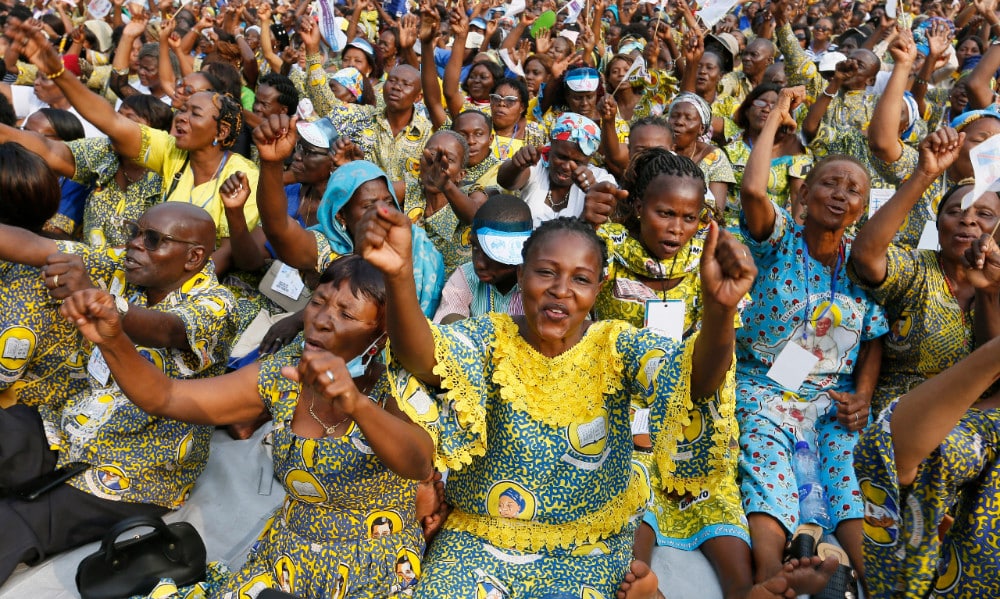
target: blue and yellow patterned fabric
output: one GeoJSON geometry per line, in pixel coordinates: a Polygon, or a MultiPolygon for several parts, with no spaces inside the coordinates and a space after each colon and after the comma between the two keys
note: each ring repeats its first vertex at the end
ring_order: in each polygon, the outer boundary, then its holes
{"type": "MultiPolygon", "coordinates": [[[[104,363],[99,351],[93,348],[87,361],[88,388],[68,399],[60,411],[44,404],[39,409],[50,445],[59,452],[58,466],[83,460],[92,467],[68,483],[80,490],[107,500],[154,504],[176,509],[182,505],[206,463],[212,428],[151,416],[129,401],[111,377],[101,381],[99,364],[104,363]]],[[[235,335],[234,298],[217,280],[211,260],[201,270],[155,305],[147,307],[145,291],[125,281],[124,250],[95,250],[76,244],[65,249],[81,255],[93,281],[115,294],[124,295],[133,306],[170,314],[180,319],[185,327],[189,349],[137,347],[138,352],[171,378],[190,378],[219,375],[223,372],[235,335]]]]}
{"type": "Polygon", "coordinates": [[[901,487],[898,480],[890,424],[897,402],[893,401],[874,424],[863,431],[856,447],[854,463],[865,504],[863,551],[869,594],[872,599],[1000,597],[1000,579],[994,574],[1000,551],[995,541],[1000,532],[996,515],[1000,498],[1000,453],[1000,420],[996,411],[969,410],[938,448],[919,467],[916,478],[909,486],[901,487]],[[954,508],[954,523],[941,542],[937,526],[954,508]]]}
{"type": "MultiPolygon", "coordinates": [[[[912,250],[895,245],[888,247],[886,279],[879,285],[869,288],[872,297],[885,307],[890,329],[884,340],[883,358],[878,381],[872,400],[872,411],[876,414],[887,406],[890,401],[903,395],[922,382],[954,365],[972,351],[974,338],[974,308],[965,313],[952,293],[941,267],[938,253],[930,250],[912,250]]],[[[847,273],[857,280],[849,266],[847,273]]],[[[862,283],[861,288],[869,287],[862,283]]]]}
{"type": "MultiPolygon", "coordinates": [[[[301,335],[294,343],[261,361],[258,382],[259,395],[274,419],[273,446],[274,473],[287,492],[285,500],[268,521],[243,568],[232,577],[218,596],[235,599],[250,596],[256,588],[277,588],[306,599],[357,597],[387,597],[414,587],[420,574],[424,542],[415,514],[416,482],[403,479],[391,471],[375,456],[357,425],[352,423],[344,435],[336,438],[302,438],[292,431],[292,421],[300,396],[300,385],[280,375],[282,366],[296,365],[303,348],[301,335]]],[[[383,405],[389,395],[384,376],[371,393],[372,400],[383,405]]]]}
{"type": "MultiPolygon", "coordinates": [[[[648,479],[631,465],[630,403],[657,409],[661,415],[653,424],[659,455],[672,456],[690,408],[689,385],[693,340],[682,345],[619,321],[595,322],[575,346],[553,359],[539,354],[520,336],[517,324],[506,314],[491,314],[432,329],[443,393],[428,389],[390,360],[390,387],[403,412],[430,433],[435,443],[437,468],[450,468],[445,494],[454,509],[431,547],[418,597],[475,596],[484,580],[514,596],[540,596],[553,589],[596,597],[613,597],[630,560],[632,532],[649,499],[648,479]]],[[[668,474],[673,472],[673,461],[659,465],[668,474]]]]}

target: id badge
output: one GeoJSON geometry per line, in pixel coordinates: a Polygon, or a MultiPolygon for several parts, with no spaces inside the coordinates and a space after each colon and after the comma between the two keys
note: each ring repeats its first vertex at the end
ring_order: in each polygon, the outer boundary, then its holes
{"type": "Polygon", "coordinates": [[[789,341],[774,362],[767,374],[769,378],[786,389],[793,391],[799,390],[807,377],[819,361],[819,357],[793,341],[789,341]]]}
{"type": "Polygon", "coordinates": [[[95,378],[102,386],[106,386],[110,378],[111,372],[99,348],[95,347],[89,358],[87,369],[89,374],[95,378]]]}
{"type": "Polygon", "coordinates": [[[892,198],[896,191],[895,189],[871,189],[868,210],[868,218],[872,218],[879,209],[892,198]]]}
{"type": "Polygon", "coordinates": [[[648,328],[661,335],[678,342],[682,341],[684,331],[686,306],[684,300],[646,300],[645,307],[644,327],[648,328]]]}

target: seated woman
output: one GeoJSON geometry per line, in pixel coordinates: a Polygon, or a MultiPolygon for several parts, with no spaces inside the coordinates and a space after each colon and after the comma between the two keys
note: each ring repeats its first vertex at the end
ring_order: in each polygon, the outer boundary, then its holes
{"type": "MultiPolygon", "coordinates": [[[[306,229],[288,214],[288,203],[283,184],[284,162],[295,150],[298,137],[289,116],[273,115],[254,130],[254,139],[261,157],[260,185],[257,191],[261,201],[261,224],[277,258],[295,269],[321,272],[337,257],[354,252],[361,214],[378,200],[399,206],[394,190],[385,173],[371,162],[356,160],[339,167],[330,178],[316,214],[318,225],[306,229]]],[[[422,229],[414,225],[414,261],[416,265],[416,280],[421,306],[427,316],[434,316],[445,279],[443,258],[422,229]]]]}
{"type": "Polygon", "coordinates": [[[604,169],[589,165],[589,159],[600,145],[600,129],[594,121],[582,115],[567,112],[561,115],[551,129],[550,138],[551,144],[548,148],[524,147],[501,165],[497,179],[499,184],[507,190],[521,191],[521,196],[531,209],[535,227],[540,226],[544,221],[561,216],[578,217],[583,213],[586,193],[595,183],[614,180],[604,169]]]}
{"type": "Polygon", "coordinates": [[[968,264],[965,254],[984,235],[991,235],[1000,221],[1000,196],[989,190],[967,208],[962,207],[973,188],[972,184],[952,186],[938,206],[937,222],[939,250],[911,249],[893,242],[893,237],[925,192],[956,161],[966,142],[966,135],[946,127],[927,136],[921,144],[917,166],[891,199],[864,225],[856,238],[848,265],[848,275],[885,307],[891,329],[885,340],[881,371],[872,403],[873,410],[877,413],[919,384],[962,360],[977,346],[1000,334],[1000,301],[991,289],[982,287],[974,274],[978,267],[968,264]]]}
{"type": "Polygon", "coordinates": [[[805,441],[823,466],[818,474],[827,499],[828,523],[812,514],[809,523],[822,524],[834,534],[861,575],[861,526],[864,510],[850,457],[859,431],[866,425],[881,354],[879,338],[889,330],[880,306],[847,277],[843,267],[851,247],[844,231],[860,217],[868,192],[868,175],[863,165],[847,157],[831,156],[817,164],[808,175],[802,194],[808,210],[805,225],[799,226],[768,198],[767,187],[775,137],[780,126],[795,124],[790,112],[804,94],[803,88],[783,89],[752,150],[743,179],[741,230],[761,274],[751,294],[753,302],[743,313],[744,326],[737,333],[737,414],[740,424],[740,468],[743,503],[749,522],[756,579],[761,582],[780,570],[786,541],[802,522],[797,492],[798,486],[791,459],[798,441],[805,441]]]}
{"type": "Polygon", "coordinates": [[[607,248],[588,225],[576,219],[559,218],[545,222],[525,243],[519,278],[525,316],[489,314],[444,327],[430,327],[421,314],[413,288],[407,222],[403,215],[382,204],[362,222],[362,255],[387,274],[389,329],[394,361],[407,370],[391,370],[390,383],[401,408],[434,438],[437,467],[451,469],[445,495],[454,510],[430,548],[418,597],[465,596],[500,588],[512,596],[531,596],[555,589],[575,595],[589,589],[610,598],[629,565],[633,532],[648,495],[642,476],[631,469],[630,402],[656,406],[669,416],[653,422],[668,447],[678,438],[690,398],[713,394],[731,363],[716,356],[732,354],[734,309],[755,274],[742,246],[711,228],[702,261],[707,285],[704,333],[682,345],[616,320],[590,324],[588,318],[601,284],[607,248]]]}
{"type": "MultiPolygon", "coordinates": [[[[92,246],[123,247],[128,241],[120,225],[125,221],[135,221],[162,196],[162,180],[160,175],[116,153],[111,141],[104,137],[83,139],[64,143],[0,124],[0,141],[15,141],[44,158],[51,169],[61,177],[70,178],[77,183],[92,189],[83,202],[82,213],[82,240],[92,246]]],[[[148,95],[138,94],[124,99],[118,112],[136,122],[163,131],[169,130],[173,115],[168,106],[148,95]]]]}
{"type": "Polygon", "coordinates": [[[709,137],[712,126],[712,116],[711,109],[706,101],[696,94],[684,92],[676,97],[670,105],[667,117],[672,129],[673,151],[694,161],[704,173],[706,184],[710,193],[709,204],[719,219],[725,212],[730,186],[735,184],[735,175],[729,159],[724,152],[710,142],[709,137]]]}
{"type": "MultiPolygon", "coordinates": [[[[976,402],[1000,376],[1000,339],[994,338],[947,370],[919,384],[899,399],[892,402],[875,423],[863,432],[855,449],[855,464],[865,502],[864,545],[870,592],[872,599],[888,599],[901,596],[954,598],[965,597],[995,597],[1000,595],[1000,579],[991,573],[999,558],[997,521],[993,515],[1000,488],[1000,412],[994,409],[977,409],[976,402]],[[938,525],[953,510],[956,524],[941,538],[938,534],[938,525]]],[[[994,292],[1000,290],[1000,256],[992,243],[987,264],[979,266],[977,276],[990,279],[994,292]]],[[[991,402],[995,405],[1000,396],[994,393],[991,402]]]]}
{"type": "Polygon", "coordinates": [[[265,411],[274,416],[273,450],[274,472],[287,491],[285,500],[265,526],[246,563],[220,588],[210,590],[213,597],[243,597],[262,588],[276,588],[306,599],[385,596],[407,581],[396,573],[396,561],[405,556],[418,572],[424,543],[415,512],[416,482],[432,477],[431,439],[403,415],[390,397],[383,369],[374,359],[385,343],[385,289],[382,274],[357,256],[344,256],[330,263],[306,309],[304,334],[282,351],[223,376],[193,381],[169,380],[138,353],[123,331],[111,296],[99,290],[85,290],[68,298],[61,311],[100,349],[114,377],[130,400],[149,414],[192,423],[221,425],[252,419],[265,411]],[[302,382],[298,365],[307,359],[324,373],[322,379],[302,382]],[[403,475],[394,474],[372,452],[399,455],[394,465],[403,475]]]}
{"type": "MultiPolygon", "coordinates": [[[[541,127],[536,123],[528,120],[529,89],[521,79],[505,78],[497,82],[490,94],[490,100],[493,134],[492,150],[495,157],[501,161],[508,159],[526,145],[544,145],[545,135],[541,127]]],[[[542,64],[536,60],[534,64],[542,64]]]]}
{"type": "MultiPolygon", "coordinates": [[[[736,182],[730,189],[726,204],[725,219],[728,226],[737,226],[740,212],[739,191],[747,161],[770,112],[776,105],[782,86],[764,83],[751,90],[733,116],[734,121],[742,130],[741,135],[722,148],[732,165],[736,182]]],[[[768,183],[768,195],[772,201],[792,214],[798,224],[804,221],[801,207],[796,204],[800,188],[813,162],[792,128],[781,127],[775,140],[768,183]]]]}
{"type": "MultiPolygon", "coordinates": [[[[623,183],[628,195],[625,224],[606,224],[598,227],[598,235],[605,239],[609,249],[608,276],[594,307],[599,319],[621,319],[637,327],[650,327],[679,339],[695,334],[701,323],[702,311],[700,261],[711,212],[705,202],[704,174],[692,161],[661,148],[650,148],[635,155],[623,183]],[[671,314],[658,309],[679,306],[680,310],[671,314]]],[[[715,568],[725,597],[746,596],[753,586],[749,534],[736,480],[738,452],[731,450],[739,439],[735,413],[734,361],[724,383],[712,396],[698,401],[688,415],[690,422],[673,455],[654,454],[647,423],[651,412],[638,408],[633,418],[633,434],[637,458],[650,473],[654,501],[636,532],[635,558],[649,562],[655,544],[686,550],[701,549],[715,568]]]]}
{"type": "MultiPolygon", "coordinates": [[[[65,75],[65,68],[53,46],[30,21],[17,28],[16,35],[39,70],[55,83],[84,118],[106,134],[121,157],[137,161],[162,176],[164,201],[190,203],[206,210],[216,224],[218,248],[212,256],[219,274],[227,272],[239,256],[231,252],[228,242],[228,228],[219,191],[224,180],[237,171],[246,172],[256,190],[257,167],[241,156],[230,151],[242,127],[242,108],[231,96],[199,91],[191,95],[181,110],[176,113],[170,134],[138,123],[114,111],[111,106],[85,87],[76,77],[65,75]]],[[[257,225],[258,219],[255,197],[253,193],[244,210],[247,223],[252,228],[257,225]]]]}

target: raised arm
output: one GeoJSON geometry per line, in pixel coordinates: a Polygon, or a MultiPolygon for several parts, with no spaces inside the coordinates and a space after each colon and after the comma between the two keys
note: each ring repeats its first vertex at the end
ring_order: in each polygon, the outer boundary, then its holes
{"type": "Polygon", "coordinates": [[[695,342],[691,378],[691,397],[705,397],[713,394],[722,383],[734,359],[736,306],[750,289],[757,274],[757,269],[746,247],[727,232],[721,231],[717,223],[711,222],[700,265],[700,273],[704,303],[701,332],[695,342]]]}
{"type": "Polygon", "coordinates": [[[225,214],[229,227],[229,241],[232,263],[237,269],[248,272],[256,272],[264,267],[266,254],[265,243],[266,239],[261,228],[249,230],[244,211],[244,207],[250,195],[250,183],[245,173],[238,171],[225,180],[220,187],[219,194],[225,209],[225,214]]]}
{"type": "Polygon", "coordinates": [[[59,176],[71,177],[75,174],[76,166],[74,157],[66,143],[61,141],[51,140],[37,133],[0,124],[0,142],[16,142],[23,146],[30,151],[44,158],[51,170],[59,176]]]}
{"type": "Polygon", "coordinates": [[[885,280],[888,265],[886,255],[893,238],[923,193],[957,158],[964,140],[964,133],[959,133],[950,128],[943,128],[929,135],[920,143],[918,164],[912,175],[898,188],[896,192],[865,224],[856,236],[849,259],[849,263],[854,272],[862,281],[871,285],[881,284],[885,280]]]}
{"type": "Polygon", "coordinates": [[[261,29],[261,47],[262,55],[270,66],[273,72],[281,72],[283,64],[281,59],[275,52],[273,48],[273,40],[271,32],[272,18],[272,7],[266,2],[261,4],[257,10],[261,29]]]}
{"type": "Polygon", "coordinates": [[[469,28],[469,20],[465,12],[464,2],[460,2],[452,8],[450,15],[450,23],[454,38],[450,56],[445,68],[443,84],[448,111],[454,120],[460,114],[464,105],[464,99],[460,80],[466,52],[465,45],[469,28]]]}
{"type": "Polygon", "coordinates": [[[1000,338],[995,338],[952,367],[922,383],[901,398],[894,411],[890,423],[897,476],[900,486],[910,485],[915,479],[920,465],[945,439],[965,413],[1000,376],[1000,338]]]}
{"type": "Polygon", "coordinates": [[[253,420],[265,410],[257,390],[258,365],[254,364],[232,373],[207,379],[177,380],[169,378],[153,364],[138,353],[132,340],[125,334],[112,297],[100,289],[89,289],[78,292],[67,298],[60,309],[63,315],[77,326],[85,337],[98,346],[116,382],[129,400],[151,415],[197,424],[220,425],[253,420]]]}
{"type": "Polygon", "coordinates": [[[109,81],[109,87],[121,98],[141,93],[129,84],[129,63],[132,47],[135,41],[143,35],[149,22],[147,14],[143,13],[134,16],[131,22],[124,27],[119,43],[115,51],[109,81]],[[122,72],[126,73],[124,75],[118,74],[122,72]]]}
{"type": "Polygon", "coordinates": [[[980,61],[973,69],[967,80],[968,99],[969,109],[983,109],[993,104],[995,93],[991,84],[994,75],[1000,68],[1000,45],[991,45],[980,61]]]}
{"type": "Polygon", "coordinates": [[[311,17],[304,17],[300,20],[298,33],[302,40],[306,54],[306,62],[307,80],[305,84],[306,94],[312,102],[317,115],[326,116],[330,114],[335,106],[344,103],[335,96],[330,88],[326,72],[323,65],[323,58],[320,52],[320,43],[321,37],[318,25],[311,17]]]}
{"type": "MultiPolygon", "coordinates": [[[[420,58],[421,64],[420,70],[423,99],[432,124],[435,129],[442,127],[447,121],[448,117],[441,99],[441,87],[439,83],[433,51],[423,51],[420,58]]],[[[421,15],[420,39],[422,48],[431,49],[435,47],[435,43],[440,27],[440,20],[436,9],[430,8],[421,15]]]]}
{"type": "Polygon", "coordinates": [[[117,113],[109,103],[86,87],[78,78],[66,75],[62,61],[50,43],[31,20],[18,27],[15,37],[25,43],[25,52],[42,73],[53,80],[59,87],[68,100],[84,119],[93,124],[110,138],[119,154],[132,159],[138,158],[141,147],[141,130],[139,124],[117,113]]]}
{"type": "Polygon", "coordinates": [[[405,214],[381,202],[366,212],[358,226],[358,237],[356,251],[369,262],[384,273],[386,281],[386,319],[391,351],[403,367],[424,383],[434,386],[440,386],[440,377],[433,372],[436,365],[435,349],[431,328],[419,305],[413,269],[411,222],[405,214]]]}
{"type": "Polygon", "coordinates": [[[752,149],[745,168],[741,186],[740,198],[743,216],[752,238],[757,241],[762,241],[768,238],[774,230],[776,213],[767,191],[774,141],[780,127],[785,126],[794,126],[795,122],[791,114],[793,104],[801,100],[804,94],[804,88],[783,88],[776,106],[770,113],[752,149]]]}
{"type": "Polygon", "coordinates": [[[908,84],[910,72],[917,53],[916,46],[909,30],[904,30],[897,37],[889,49],[894,61],[893,69],[882,96],[877,103],[867,133],[868,142],[873,154],[884,162],[891,163],[899,159],[902,154],[902,142],[899,138],[899,116],[904,109],[904,94],[908,84]]]}
{"type": "Polygon", "coordinates": [[[261,225],[278,258],[290,266],[301,270],[312,271],[317,268],[318,250],[315,237],[287,213],[288,207],[282,178],[285,159],[293,153],[297,137],[294,126],[298,118],[282,115],[273,115],[254,130],[253,139],[258,148],[261,159],[257,198],[261,225]]]}
{"type": "Polygon", "coordinates": [[[704,54],[704,48],[703,39],[699,32],[694,30],[687,30],[684,35],[683,44],[684,70],[681,82],[681,90],[694,93],[696,92],[696,83],[700,62],[704,54]]]}

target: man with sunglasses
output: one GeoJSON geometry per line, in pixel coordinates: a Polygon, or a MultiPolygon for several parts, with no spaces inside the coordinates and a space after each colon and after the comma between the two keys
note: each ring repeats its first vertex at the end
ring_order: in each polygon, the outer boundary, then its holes
{"type": "MultiPolygon", "coordinates": [[[[4,521],[4,534],[0,536],[0,585],[20,562],[33,563],[48,555],[100,538],[113,523],[134,515],[158,516],[182,505],[206,463],[212,428],[152,417],[133,405],[116,384],[98,349],[78,358],[86,366],[87,386],[83,392],[63,398],[55,388],[49,402],[41,405],[28,423],[19,422],[21,434],[0,436],[0,484],[12,497],[0,502],[0,521],[4,521]]],[[[215,246],[215,224],[207,212],[190,204],[168,202],[151,207],[137,222],[124,222],[126,248],[96,250],[82,244],[53,241],[17,227],[0,225],[0,259],[40,267],[48,290],[58,300],[89,286],[103,287],[113,295],[125,330],[141,354],[174,379],[221,375],[235,334],[235,299],[216,279],[211,256],[215,246]]],[[[11,430],[8,413],[0,409],[0,430],[11,430]]]]}

